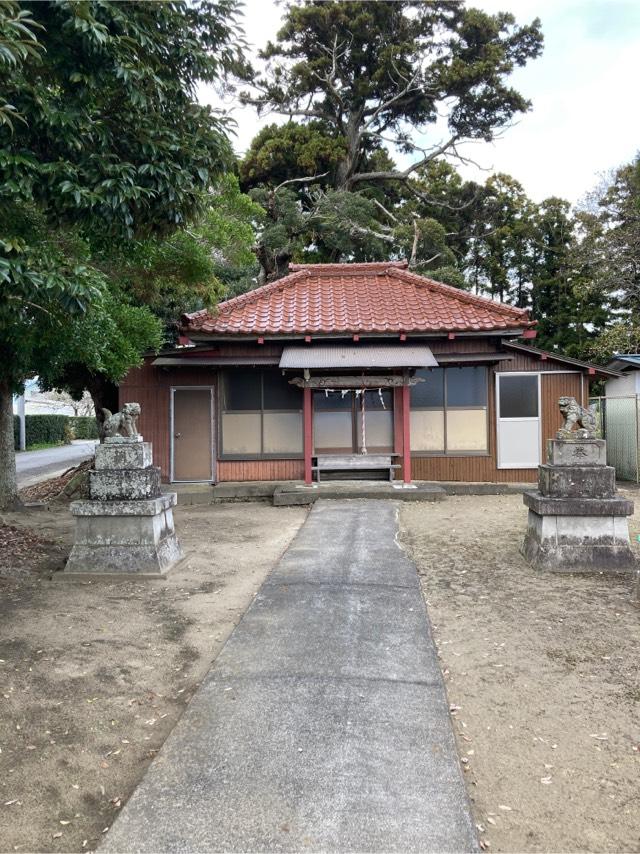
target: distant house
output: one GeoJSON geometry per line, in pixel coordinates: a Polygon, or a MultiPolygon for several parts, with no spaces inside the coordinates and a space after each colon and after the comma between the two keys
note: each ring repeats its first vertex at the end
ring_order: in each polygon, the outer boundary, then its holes
{"type": "Polygon", "coordinates": [[[607,440],[608,462],[616,468],[616,474],[619,479],[640,482],[640,354],[619,354],[607,365],[608,369],[618,372],[619,376],[606,379],[604,405],[602,411],[603,432],[607,440]]]}
{"type": "Polygon", "coordinates": [[[640,395],[640,354],[618,354],[610,362],[607,367],[611,370],[618,372],[620,376],[609,378],[605,384],[607,397],[621,397],[627,395],[640,395]]]}
{"type": "Polygon", "coordinates": [[[546,438],[553,436],[561,422],[556,400],[568,394],[587,404],[590,380],[617,376],[616,372],[533,347],[534,325],[525,312],[412,273],[405,262],[292,265],[290,275],[223,303],[212,313],[203,310],[182,318],[182,330],[194,346],[165,351],[130,373],[120,387],[121,403],[136,400],[142,405],[141,432],[154,443],[154,458],[168,481],[312,480],[318,464],[330,457],[345,460],[344,476],[350,476],[349,462],[386,454],[394,461],[398,478],[435,481],[535,481],[546,438]]]}

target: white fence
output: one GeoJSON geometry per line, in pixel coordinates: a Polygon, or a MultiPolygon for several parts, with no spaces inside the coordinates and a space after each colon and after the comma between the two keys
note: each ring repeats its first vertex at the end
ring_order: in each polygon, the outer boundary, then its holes
{"type": "Polygon", "coordinates": [[[607,440],[607,463],[615,467],[617,479],[640,483],[640,395],[631,395],[618,397],[598,397],[590,399],[590,404],[595,410],[598,418],[599,434],[607,440]]]}

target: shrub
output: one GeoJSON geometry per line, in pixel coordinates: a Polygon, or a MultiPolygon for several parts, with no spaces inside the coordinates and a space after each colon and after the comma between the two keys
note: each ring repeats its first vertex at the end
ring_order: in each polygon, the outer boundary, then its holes
{"type": "MultiPolygon", "coordinates": [[[[25,427],[26,433],[26,448],[39,444],[62,444],[68,442],[67,424],[71,420],[65,415],[56,415],[27,415],[25,427]]],[[[17,450],[19,447],[19,418],[14,415],[14,444],[17,450]]]]}
{"type": "Polygon", "coordinates": [[[64,443],[67,441],[65,428],[70,418],[65,415],[56,415],[26,415],[26,441],[27,447],[37,444],[64,443]]]}
{"type": "MultiPolygon", "coordinates": [[[[26,415],[26,444],[27,448],[37,444],[54,444],[59,443],[69,444],[74,438],[90,440],[99,438],[96,419],[92,416],[81,416],[75,417],[63,415],[43,415],[26,415]]],[[[14,447],[19,450],[19,417],[14,414],[14,447]]]]}
{"type": "Polygon", "coordinates": [[[90,440],[99,438],[97,422],[95,416],[80,416],[76,417],[72,417],[69,419],[72,424],[74,434],[76,439],[90,440]]]}

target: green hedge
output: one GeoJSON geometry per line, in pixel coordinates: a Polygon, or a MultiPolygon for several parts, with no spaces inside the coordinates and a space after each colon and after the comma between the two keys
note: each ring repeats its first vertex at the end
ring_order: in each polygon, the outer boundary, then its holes
{"type": "Polygon", "coordinates": [[[90,440],[99,438],[97,422],[95,416],[79,416],[69,418],[74,435],[76,439],[90,440]]]}
{"type": "MultiPolygon", "coordinates": [[[[26,448],[38,444],[61,444],[68,443],[72,438],[85,439],[98,439],[98,433],[97,422],[93,416],[85,417],[81,416],[77,417],[62,415],[27,415],[25,427],[26,431],[26,448]]],[[[14,448],[19,449],[19,417],[14,414],[14,448]]]]}

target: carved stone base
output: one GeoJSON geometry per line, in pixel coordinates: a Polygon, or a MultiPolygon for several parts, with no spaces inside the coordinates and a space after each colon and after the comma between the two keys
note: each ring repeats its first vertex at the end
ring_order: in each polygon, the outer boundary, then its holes
{"type": "Polygon", "coordinates": [[[149,466],[147,468],[127,469],[107,469],[93,470],[89,472],[89,486],[90,494],[93,499],[106,501],[119,500],[137,500],[152,499],[160,495],[161,471],[159,467],[149,466]]]}
{"type": "Polygon", "coordinates": [[[114,501],[106,502],[97,500],[71,502],[71,511],[76,519],[76,533],[74,545],[63,574],[97,574],[112,573],[137,575],[163,574],[184,556],[175,534],[172,508],[176,503],[176,494],[172,493],[148,500],[114,501]]]}
{"type": "MultiPolygon", "coordinates": [[[[542,515],[529,508],[527,530],[521,550],[524,557],[534,568],[559,572],[633,572],[638,568],[630,546],[628,523],[625,515],[542,515]]],[[[612,499],[616,504],[620,499],[612,499]]],[[[575,503],[588,504],[584,501],[575,503]]]]}

